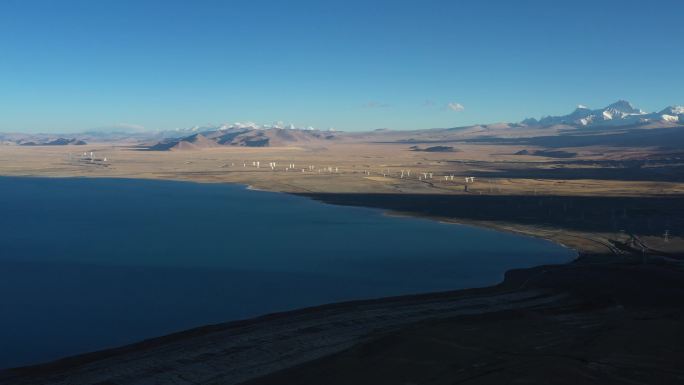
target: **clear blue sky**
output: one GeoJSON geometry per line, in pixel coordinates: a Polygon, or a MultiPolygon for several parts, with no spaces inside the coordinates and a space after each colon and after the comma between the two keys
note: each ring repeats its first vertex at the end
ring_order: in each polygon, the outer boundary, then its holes
{"type": "Polygon", "coordinates": [[[0,131],[64,132],[119,125],[142,126],[149,129],[167,129],[222,122],[251,121],[264,124],[282,120],[296,125],[351,130],[383,128],[406,129],[455,126],[502,121],[517,121],[526,117],[567,113],[580,103],[599,108],[622,97],[649,111],[684,102],[684,1],[503,1],[341,1],[260,1],[30,0],[1,0],[0,5],[0,131]],[[463,105],[462,112],[449,108],[448,103],[463,105]]]}

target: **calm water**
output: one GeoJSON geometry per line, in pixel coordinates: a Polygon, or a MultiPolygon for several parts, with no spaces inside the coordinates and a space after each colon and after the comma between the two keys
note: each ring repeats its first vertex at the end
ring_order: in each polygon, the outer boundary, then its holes
{"type": "Polygon", "coordinates": [[[243,186],[142,180],[0,178],[0,367],[17,366],[119,345],[192,327],[300,307],[345,300],[481,286],[498,283],[507,269],[569,261],[575,253],[550,242],[482,229],[438,223],[419,219],[387,217],[378,210],[333,206],[290,195],[246,190],[243,186]]]}

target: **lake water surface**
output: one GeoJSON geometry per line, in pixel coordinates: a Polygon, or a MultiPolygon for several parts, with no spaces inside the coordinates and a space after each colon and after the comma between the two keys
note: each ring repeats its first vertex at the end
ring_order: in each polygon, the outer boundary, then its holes
{"type": "Polygon", "coordinates": [[[328,205],[297,196],[249,190],[237,185],[118,179],[57,179],[0,177],[0,368],[35,363],[70,355],[116,346],[193,327],[330,302],[483,286],[498,283],[507,269],[570,261],[576,253],[551,242],[478,228],[443,224],[428,220],[385,216],[379,210],[328,205]]]}

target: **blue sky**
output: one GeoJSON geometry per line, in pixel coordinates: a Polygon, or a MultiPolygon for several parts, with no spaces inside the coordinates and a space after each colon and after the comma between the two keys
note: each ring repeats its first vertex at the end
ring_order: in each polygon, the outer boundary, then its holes
{"type": "Polygon", "coordinates": [[[408,129],[455,126],[502,121],[518,121],[526,117],[567,113],[580,103],[599,108],[624,97],[645,110],[656,110],[672,104],[684,104],[684,1],[399,1],[252,1],[2,0],[0,4],[0,131],[65,132],[123,125],[154,129],[168,129],[213,123],[253,121],[259,123],[290,122],[298,126],[355,130],[383,128],[408,129]]]}

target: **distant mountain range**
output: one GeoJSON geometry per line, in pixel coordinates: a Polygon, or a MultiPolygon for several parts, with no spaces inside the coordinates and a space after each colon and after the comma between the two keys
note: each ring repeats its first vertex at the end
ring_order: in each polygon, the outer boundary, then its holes
{"type": "Polygon", "coordinates": [[[478,142],[499,141],[552,144],[556,147],[581,143],[588,146],[592,143],[646,146],[671,146],[684,140],[684,106],[670,106],[658,112],[649,113],[635,107],[627,101],[621,100],[601,109],[592,109],[585,106],[579,106],[569,114],[561,116],[548,116],[538,119],[530,118],[518,123],[500,123],[460,127],[411,130],[398,130],[384,129],[365,132],[339,132],[332,130],[319,130],[311,127],[299,128],[280,122],[268,125],[260,125],[252,122],[193,127],[175,130],[126,132],[119,129],[93,131],[67,136],[43,134],[0,133],[0,144],[32,146],[82,145],[87,143],[107,142],[126,143],[143,147],[153,151],[190,150],[228,146],[261,147],[297,146],[308,147],[324,147],[332,143],[343,142],[408,143],[440,144],[463,141],[478,142]]]}
{"type": "Polygon", "coordinates": [[[0,133],[0,144],[10,145],[31,146],[53,146],[76,145],[84,145],[88,143],[82,139],[57,136],[22,134],[16,133],[6,134],[0,133]]]}
{"type": "Polygon", "coordinates": [[[538,120],[531,118],[518,123],[501,123],[441,129],[429,129],[408,131],[376,130],[369,132],[340,133],[310,129],[302,129],[281,125],[259,125],[252,123],[238,123],[213,127],[195,127],[185,130],[167,131],[162,134],[168,138],[150,147],[151,150],[176,150],[226,146],[240,146],[255,147],[301,145],[318,145],[323,146],[333,140],[344,141],[356,141],[420,143],[435,143],[484,138],[525,138],[545,136],[559,136],[578,135],[583,133],[582,129],[594,128],[594,133],[624,134],[628,131],[636,129],[653,129],[684,126],[684,106],[670,106],[657,113],[648,113],[635,107],[629,101],[621,100],[601,109],[591,109],[585,106],[579,106],[570,114],[562,116],[547,116],[538,120]]]}
{"type": "Polygon", "coordinates": [[[35,142],[36,141],[25,141],[18,144],[25,146],[52,146],[75,145],[83,145],[88,144],[84,141],[79,139],[71,138],[59,138],[55,139],[35,142]]]}
{"type": "Polygon", "coordinates": [[[667,123],[684,123],[684,106],[671,106],[664,109],[659,112],[649,113],[635,107],[629,102],[624,100],[620,100],[604,108],[594,110],[582,105],[578,106],[572,113],[562,116],[548,116],[540,119],[530,118],[523,121],[521,123],[528,126],[549,126],[562,124],[580,126],[621,126],[643,124],[658,122],[667,123]]]}
{"type": "Polygon", "coordinates": [[[339,138],[334,131],[324,131],[308,129],[235,125],[223,125],[215,128],[192,129],[195,133],[185,136],[167,138],[149,147],[149,149],[158,151],[171,150],[199,149],[204,148],[227,146],[262,147],[277,146],[300,145],[315,146],[339,138]]]}

